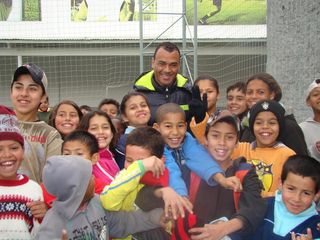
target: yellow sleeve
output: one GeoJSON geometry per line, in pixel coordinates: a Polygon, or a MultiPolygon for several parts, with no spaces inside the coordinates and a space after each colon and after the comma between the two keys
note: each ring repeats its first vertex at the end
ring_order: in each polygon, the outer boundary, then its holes
{"type": "Polygon", "coordinates": [[[192,132],[198,141],[202,144],[206,143],[205,142],[205,135],[206,125],[209,118],[209,116],[207,113],[203,121],[199,123],[196,123],[194,117],[192,117],[192,119],[189,125],[192,132]]]}
{"type": "MultiPolygon", "coordinates": [[[[144,175],[145,171],[142,161],[138,160],[131,164],[128,168],[121,171],[115,178],[110,185],[108,185],[105,187],[100,195],[100,199],[102,204],[105,209],[110,210],[116,211],[122,209],[123,204],[126,200],[131,192],[135,190],[139,187],[139,182],[142,176],[144,175]]],[[[132,199],[132,206],[135,199],[132,199]]]]}

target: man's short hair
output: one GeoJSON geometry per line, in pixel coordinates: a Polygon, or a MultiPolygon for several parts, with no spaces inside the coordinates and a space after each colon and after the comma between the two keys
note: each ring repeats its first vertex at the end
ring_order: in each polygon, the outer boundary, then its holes
{"type": "Polygon", "coordinates": [[[155,58],[157,53],[160,48],[161,48],[167,51],[168,52],[173,53],[171,52],[177,51],[179,54],[179,58],[181,55],[179,48],[174,43],[170,42],[163,42],[159,44],[156,48],[154,52],[153,58],[155,58]]]}
{"type": "Polygon", "coordinates": [[[158,107],[155,114],[155,122],[159,124],[161,123],[166,115],[170,113],[177,114],[177,113],[181,114],[184,118],[185,122],[186,120],[186,118],[184,110],[177,104],[175,103],[167,103],[158,107]]]}
{"type": "Polygon", "coordinates": [[[293,155],[288,158],[283,167],[281,174],[281,182],[283,183],[286,179],[288,175],[290,172],[297,175],[304,177],[310,177],[315,183],[316,188],[315,190],[316,194],[320,189],[320,164],[318,161],[311,157],[306,155],[293,155]]]}
{"type": "Polygon", "coordinates": [[[62,145],[62,151],[66,142],[78,141],[83,144],[88,148],[91,155],[91,156],[94,154],[99,152],[99,145],[97,140],[95,136],[88,132],[84,130],[76,130],[67,135],[64,139],[64,141],[62,145]]]}
{"type": "Polygon", "coordinates": [[[150,151],[150,155],[154,155],[160,159],[163,155],[165,144],[165,143],[160,133],[155,129],[151,127],[147,126],[148,127],[142,127],[134,129],[133,131],[129,133],[128,138],[127,136],[126,146],[130,145],[134,146],[138,146],[150,151]]]}

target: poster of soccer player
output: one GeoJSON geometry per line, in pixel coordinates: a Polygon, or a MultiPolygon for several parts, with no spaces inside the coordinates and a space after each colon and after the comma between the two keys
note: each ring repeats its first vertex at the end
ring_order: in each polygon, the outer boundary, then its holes
{"type": "MultiPolygon", "coordinates": [[[[198,25],[257,25],[266,24],[266,0],[198,0],[198,20],[197,18],[198,25]]],[[[186,0],[187,6],[187,18],[189,23],[193,24],[195,20],[194,17],[194,0],[186,0]]]]}
{"type": "Polygon", "coordinates": [[[14,22],[21,21],[41,21],[41,15],[40,0],[0,0],[0,21],[10,21],[14,22]]]}
{"type": "MultiPolygon", "coordinates": [[[[139,0],[71,0],[71,20],[74,21],[112,22],[116,22],[118,21],[122,22],[131,21],[135,21],[139,20],[139,0]]],[[[144,12],[144,21],[152,20],[150,21],[156,21],[156,15],[155,15],[157,7],[157,1],[144,0],[142,1],[144,12]],[[147,12],[154,13],[152,17],[148,16],[147,12]]]]}

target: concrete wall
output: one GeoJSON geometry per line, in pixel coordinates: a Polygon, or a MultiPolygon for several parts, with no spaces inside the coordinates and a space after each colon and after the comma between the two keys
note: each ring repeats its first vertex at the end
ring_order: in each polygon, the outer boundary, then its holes
{"type": "Polygon", "coordinates": [[[283,97],[282,101],[288,109],[292,109],[299,123],[312,114],[310,110],[305,103],[305,90],[310,83],[315,79],[320,77],[320,0],[309,0],[305,1],[299,0],[282,0],[280,1],[268,0],[267,27],[267,71],[275,77],[279,82],[283,91],[283,97]]]}

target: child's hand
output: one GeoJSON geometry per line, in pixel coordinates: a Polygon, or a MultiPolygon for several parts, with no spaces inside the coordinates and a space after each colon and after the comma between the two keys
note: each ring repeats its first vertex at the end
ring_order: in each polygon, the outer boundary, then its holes
{"type": "Polygon", "coordinates": [[[205,224],[204,227],[199,227],[190,229],[189,232],[191,235],[191,239],[194,240],[218,240],[225,236],[224,231],[225,225],[223,221],[222,223],[210,224],[205,224]]]}
{"type": "Polygon", "coordinates": [[[164,187],[159,190],[161,192],[161,196],[164,201],[165,205],[165,210],[164,208],[165,215],[167,218],[171,217],[176,220],[179,216],[184,217],[185,217],[185,208],[188,212],[193,213],[192,210],[193,207],[191,202],[185,197],[183,197],[176,193],[172,188],[168,187],[164,187]]]}
{"type": "Polygon", "coordinates": [[[164,228],[165,230],[167,227],[167,223],[171,221],[172,220],[174,219],[170,216],[169,217],[165,215],[165,212],[163,212],[160,217],[160,226],[164,228]]]}
{"type": "Polygon", "coordinates": [[[67,232],[64,228],[62,231],[61,238],[61,240],[68,240],[68,237],[67,232]]]}
{"type": "Polygon", "coordinates": [[[34,202],[29,202],[25,205],[30,208],[31,212],[34,217],[34,218],[41,219],[44,217],[47,211],[47,207],[45,203],[42,201],[32,201],[34,202]]]}
{"type": "Polygon", "coordinates": [[[291,232],[291,240],[312,240],[313,238],[312,233],[310,228],[307,228],[307,234],[297,234],[293,232],[291,232]]]}
{"type": "Polygon", "coordinates": [[[151,171],[153,174],[153,176],[159,178],[159,176],[163,174],[165,168],[165,164],[164,164],[163,160],[160,159],[154,156],[152,156],[142,160],[142,162],[144,166],[146,172],[149,171],[151,171]]]}
{"type": "Polygon", "coordinates": [[[315,144],[315,146],[318,152],[320,152],[320,141],[317,141],[315,144]]]}
{"type": "MultiPolygon", "coordinates": [[[[234,176],[226,178],[221,174],[218,174],[222,176],[216,176],[219,177],[214,179],[223,187],[227,189],[231,189],[236,192],[241,192],[242,190],[242,185],[240,181],[237,177],[234,176]]],[[[215,176],[218,175],[217,173],[215,176]]]]}

